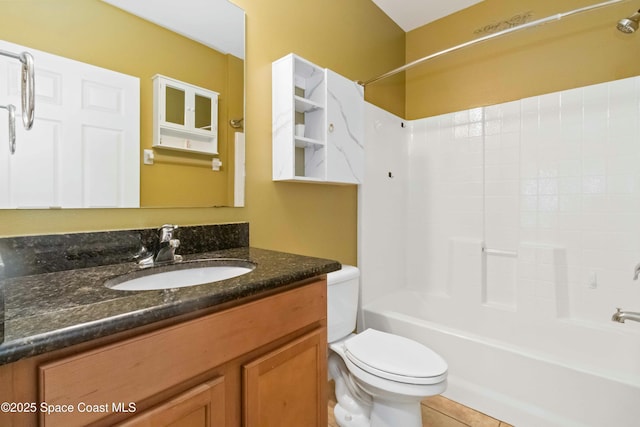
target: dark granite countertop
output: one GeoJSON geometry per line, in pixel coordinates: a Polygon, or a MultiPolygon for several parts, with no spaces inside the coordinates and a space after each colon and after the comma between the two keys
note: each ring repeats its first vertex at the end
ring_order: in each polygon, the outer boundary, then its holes
{"type": "Polygon", "coordinates": [[[3,279],[4,290],[4,340],[0,345],[0,364],[6,364],[28,357],[62,348],[176,316],[253,296],[285,286],[294,282],[328,273],[340,269],[340,264],[336,261],[247,247],[229,249],[186,255],[184,261],[217,257],[246,259],[256,264],[256,268],[249,273],[232,279],[196,286],[175,289],[144,291],[119,291],[104,287],[104,281],[112,277],[140,269],[135,262],[129,262],[3,279]]]}

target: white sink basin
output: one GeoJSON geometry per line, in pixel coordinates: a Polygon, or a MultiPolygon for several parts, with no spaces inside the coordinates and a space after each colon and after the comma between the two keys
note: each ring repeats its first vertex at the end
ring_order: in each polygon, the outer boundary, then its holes
{"type": "Polygon", "coordinates": [[[195,261],[148,268],[107,280],[104,285],[114,290],[134,291],[157,290],[192,286],[221,281],[249,273],[255,268],[255,264],[243,260],[227,259],[195,261]]]}

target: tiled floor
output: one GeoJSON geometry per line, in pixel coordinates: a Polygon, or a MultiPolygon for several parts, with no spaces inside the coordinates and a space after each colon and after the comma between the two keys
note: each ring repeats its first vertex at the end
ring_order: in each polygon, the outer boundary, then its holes
{"type": "MultiPolygon", "coordinates": [[[[433,396],[423,400],[422,405],[422,413],[423,427],[513,427],[513,426],[450,400],[440,396],[433,396]]],[[[333,408],[336,402],[335,398],[333,381],[330,381],[329,388],[329,420],[328,427],[339,427],[335,420],[333,413],[333,408]]]]}

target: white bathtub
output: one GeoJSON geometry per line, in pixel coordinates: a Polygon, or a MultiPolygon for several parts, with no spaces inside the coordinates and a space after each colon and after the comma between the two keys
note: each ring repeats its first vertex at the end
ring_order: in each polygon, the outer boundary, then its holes
{"type": "Polygon", "coordinates": [[[612,323],[610,327],[579,323],[567,320],[529,321],[516,314],[487,307],[469,313],[453,308],[451,299],[413,291],[400,290],[366,305],[363,311],[363,326],[394,333],[414,339],[430,347],[446,359],[449,364],[449,386],[444,396],[519,427],[587,426],[600,427],[640,426],[640,325],[612,323]]]}

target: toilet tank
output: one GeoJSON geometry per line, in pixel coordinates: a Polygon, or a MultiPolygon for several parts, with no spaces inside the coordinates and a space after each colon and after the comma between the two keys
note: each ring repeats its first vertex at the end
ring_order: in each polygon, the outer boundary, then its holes
{"type": "Polygon", "coordinates": [[[355,330],[358,306],[359,288],[359,268],[348,265],[343,265],[341,270],[333,272],[327,274],[327,304],[328,342],[333,342],[349,335],[355,330]]]}

